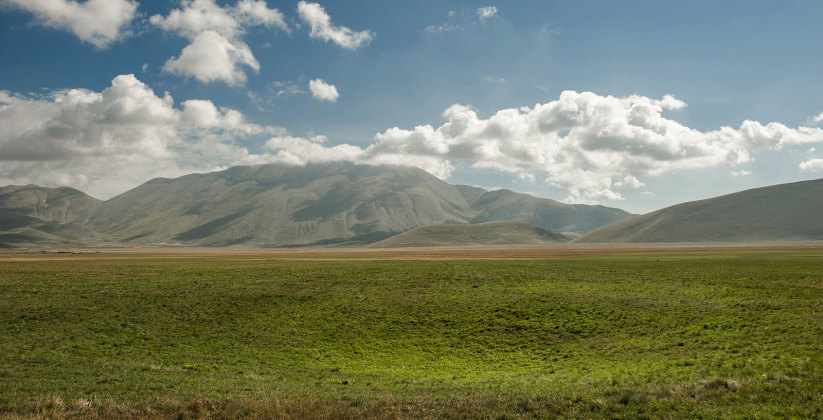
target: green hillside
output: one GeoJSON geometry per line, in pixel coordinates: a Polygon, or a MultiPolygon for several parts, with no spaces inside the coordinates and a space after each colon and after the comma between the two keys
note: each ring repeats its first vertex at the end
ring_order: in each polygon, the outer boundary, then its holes
{"type": "Polygon", "coordinates": [[[575,240],[575,242],[597,243],[684,242],[761,242],[784,241],[815,241],[823,239],[823,179],[753,189],[709,199],[680,204],[610,225],[593,231],[575,240]]]}
{"type": "Polygon", "coordinates": [[[58,245],[68,245],[81,244],[98,239],[98,233],[85,225],[90,214],[101,206],[103,202],[69,187],[47,188],[31,185],[25,186],[8,186],[0,188],[0,247],[25,246],[47,243],[58,245]]]}
{"type": "Polygon", "coordinates": [[[497,221],[477,224],[445,224],[420,227],[373,244],[370,246],[378,248],[403,247],[447,246],[494,245],[559,243],[568,242],[570,238],[528,223],[513,221],[497,221]]]}

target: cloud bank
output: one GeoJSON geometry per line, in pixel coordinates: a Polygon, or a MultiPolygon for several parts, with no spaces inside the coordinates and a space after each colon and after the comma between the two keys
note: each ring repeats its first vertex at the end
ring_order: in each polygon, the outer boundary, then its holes
{"type": "Polygon", "coordinates": [[[168,16],[154,15],[149,19],[152,24],[164,30],[186,38],[191,42],[181,52],[179,56],[170,58],[163,67],[164,71],[174,74],[194,77],[204,83],[222,81],[230,85],[239,85],[245,83],[246,79],[245,67],[258,72],[260,67],[250,48],[242,39],[247,27],[262,26],[286,32],[290,31],[282,13],[276,9],[269,9],[264,0],[240,0],[233,6],[220,7],[212,0],[183,0],[180,9],[173,9],[168,16]]]}
{"type": "Polygon", "coordinates": [[[595,202],[624,199],[619,189],[643,187],[642,178],[678,170],[717,167],[723,165],[733,168],[752,160],[751,151],[763,148],[779,149],[787,146],[823,142],[823,129],[810,127],[791,128],[779,123],[762,124],[755,121],[744,121],[739,128],[726,127],[706,132],[695,130],[663,116],[664,111],[683,108],[687,105],[669,94],[657,100],[637,95],[621,98],[586,92],[565,91],[557,100],[528,107],[504,109],[483,120],[470,106],[453,105],[442,114],[446,122],[438,127],[423,125],[410,130],[394,127],[376,135],[372,144],[365,148],[348,145],[327,146],[314,142],[274,142],[266,145],[274,150],[276,158],[293,163],[344,160],[366,163],[387,163],[417,166],[443,178],[447,178],[456,165],[495,170],[531,180],[541,178],[550,184],[568,191],[567,202],[595,202]]]}
{"type": "Polygon", "coordinates": [[[104,48],[119,40],[125,35],[130,22],[134,19],[138,4],[133,0],[88,0],[82,3],[71,0],[0,0],[0,4],[7,4],[34,14],[41,25],[70,31],[81,40],[90,43],[99,48],[104,48]]]}
{"type": "MultiPolygon", "coordinates": [[[[352,161],[356,163],[416,166],[446,179],[456,167],[484,168],[531,180],[541,179],[568,192],[567,202],[598,202],[623,199],[621,191],[643,187],[643,179],[673,171],[725,166],[739,176],[751,173],[737,166],[751,161],[753,151],[823,143],[823,128],[745,121],[737,128],[725,127],[705,132],[689,128],[665,116],[665,112],[686,107],[685,103],[668,94],[659,100],[637,95],[622,98],[586,92],[565,91],[556,100],[527,107],[503,109],[484,119],[472,107],[456,104],[445,110],[441,126],[422,125],[409,129],[394,127],[376,134],[370,145],[331,144],[325,136],[297,137],[280,127],[256,125],[238,111],[219,106],[208,100],[190,99],[177,104],[168,93],[160,96],[133,75],[121,75],[113,79],[111,86],[99,92],[82,89],[60,90],[44,95],[21,95],[0,90],[0,184],[31,183],[75,186],[102,197],[112,196],[155,176],[177,176],[194,171],[218,170],[233,165],[277,162],[300,165],[312,162],[352,161]],[[259,139],[262,149],[253,153],[248,147],[259,139]]],[[[801,171],[823,171],[823,159],[810,159],[798,165],[801,171]]]]}
{"type": "Polygon", "coordinates": [[[187,100],[176,106],[170,94],[159,96],[133,75],[116,76],[108,88],[98,92],[82,89],[60,90],[44,96],[22,96],[0,90],[0,184],[33,183],[44,185],[65,185],[87,189],[98,196],[111,196],[155,176],[178,176],[191,171],[211,170],[225,164],[262,163],[245,148],[237,144],[237,140],[257,135],[273,136],[286,132],[282,128],[261,126],[248,122],[239,111],[218,107],[208,100],[187,100]]]}

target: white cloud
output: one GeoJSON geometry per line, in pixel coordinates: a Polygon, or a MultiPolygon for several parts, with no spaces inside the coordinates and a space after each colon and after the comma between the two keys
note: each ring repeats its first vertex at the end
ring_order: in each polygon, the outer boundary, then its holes
{"type": "Polygon", "coordinates": [[[241,66],[244,65],[250,67],[255,71],[259,71],[259,64],[246,43],[233,41],[214,31],[206,31],[197,35],[190,44],[183,49],[179,57],[170,58],[163,66],[164,71],[185,76],[193,76],[200,81],[206,83],[214,81],[223,81],[231,85],[243,84],[246,80],[246,75],[241,66]]]}
{"type": "Polygon", "coordinates": [[[494,6],[482,7],[473,11],[463,11],[459,14],[454,11],[450,11],[446,14],[450,21],[442,24],[433,24],[426,27],[420,32],[424,35],[433,36],[454,31],[464,31],[476,28],[479,24],[483,24],[489,19],[497,15],[498,9],[494,6]]]}
{"type": "Polygon", "coordinates": [[[813,121],[817,123],[823,122],[823,112],[820,113],[820,114],[813,118],[813,121]]]}
{"type": "Polygon", "coordinates": [[[819,172],[823,171],[823,159],[818,158],[814,158],[800,163],[799,166],[800,170],[806,172],[819,172]]]}
{"type": "Polygon", "coordinates": [[[477,14],[481,22],[485,22],[488,19],[493,17],[497,14],[498,10],[495,6],[489,6],[487,7],[482,7],[477,10],[477,14]]]}
{"type": "Polygon", "coordinates": [[[263,25],[267,27],[276,27],[288,33],[290,30],[284,19],[284,15],[277,9],[268,9],[266,1],[260,0],[256,1],[252,0],[241,0],[229,11],[235,18],[244,25],[253,26],[263,25]]]}
{"type": "Polygon", "coordinates": [[[281,12],[276,9],[269,9],[264,1],[240,0],[233,6],[220,7],[212,0],[183,0],[180,9],[172,10],[168,16],[154,15],[149,19],[152,24],[166,31],[176,33],[190,40],[190,44],[184,48],[179,56],[170,58],[163,67],[164,72],[194,77],[202,82],[222,81],[232,85],[239,85],[246,81],[245,66],[259,72],[259,64],[248,45],[242,40],[246,27],[261,25],[290,32],[281,12]]]}
{"type": "MultiPolygon", "coordinates": [[[[687,127],[662,115],[665,109],[678,109],[687,105],[668,95],[661,100],[635,95],[624,98],[566,91],[557,100],[533,106],[500,110],[488,118],[480,118],[470,106],[453,105],[443,113],[445,123],[436,128],[430,125],[418,126],[410,130],[394,127],[376,135],[373,143],[365,148],[345,145],[347,153],[338,159],[369,163],[390,163],[418,166],[441,177],[448,177],[455,164],[495,170],[531,180],[541,177],[550,184],[568,190],[567,202],[592,202],[624,199],[618,189],[643,187],[642,178],[677,170],[739,165],[751,161],[750,152],[760,148],[776,149],[794,145],[823,142],[823,129],[806,127],[790,128],[778,123],[763,124],[745,120],[738,129],[723,127],[717,130],[704,132],[687,127]]],[[[293,147],[285,143],[278,143],[279,153],[291,155],[294,160],[313,161],[316,156],[328,156],[325,145],[313,144],[311,152],[307,147],[293,147]]]]}
{"type": "Polygon", "coordinates": [[[322,79],[318,79],[310,80],[309,84],[309,88],[311,92],[313,97],[321,101],[334,102],[339,98],[339,94],[335,86],[327,83],[322,79]]]}
{"type": "Polygon", "coordinates": [[[266,84],[265,88],[259,91],[247,91],[247,95],[259,110],[263,111],[272,107],[277,99],[283,99],[307,93],[297,85],[295,81],[276,81],[266,84]]]}
{"type": "Polygon", "coordinates": [[[463,29],[460,25],[451,24],[445,24],[441,25],[431,25],[423,29],[423,33],[434,34],[442,32],[446,32],[463,29]]]}
{"type": "Polygon", "coordinates": [[[681,109],[687,107],[686,103],[676,98],[672,95],[666,94],[662,100],[658,102],[660,106],[664,109],[672,110],[676,110],[681,109]]]}
{"type": "Polygon", "coordinates": [[[615,187],[623,187],[635,189],[638,189],[646,185],[646,184],[642,182],[635,177],[631,175],[627,175],[614,183],[615,187]]]}
{"type": "Polygon", "coordinates": [[[372,31],[366,30],[357,32],[343,26],[332,25],[330,16],[320,4],[300,1],[297,9],[300,17],[310,28],[310,37],[333,42],[339,46],[344,48],[353,50],[369,44],[375,35],[372,31]]]}
{"type": "Polygon", "coordinates": [[[508,80],[505,78],[496,78],[492,76],[486,76],[485,80],[490,83],[496,84],[499,85],[504,85],[508,83],[508,80]]]}
{"type": "Polygon", "coordinates": [[[731,171],[730,174],[735,177],[746,176],[752,175],[752,172],[747,170],[741,170],[737,171],[731,171]]]}
{"type": "Polygon", "coordinates": [[[0,185],[32,182],[44,185],[67,185],[83,189],[101,197],[111,196],[155,176],[177,176],[188,172],[208,170],[221,165],[265,162],[275,160],[271,155],[255,155],[236,143],[237,139],[266,135],[284,135],[285,129],[257,125],[249,122],[236,110],[218,107],[208,100],[189,100],[176,107],[170,95],[157,96],[152,90],[133,75],[120,75],[113,80],[111,86],[99,92],[82,89],[60,90],[44,96],[18,95],[0,90],[0,185]]]}
{"type": "Polygon", "coordinates": [[[80,39],[90,43],[99,48],[104,48],[125,36],[128,26],[134,18],[138,3],[133,0],[88,0],[83,3],[71,0],[2,0],[2,3],[11,5],[29,12],[35,15],[39,23],[45,26],[68,30],[80,39]]]}
{"type": "MultiPolygon", "coordinates": [[[[375,135],[373,143],[366,147],[346,144],[331,145],[324,136],[299,137],[291,135],[283,128],[251,124],[239,111],[218,106],[207,100],[190,99],[177,104],[169,94],[159,95],[132,75],[117,76],[109,87],[99,92],[82,89],[60,90],[41,96],[0,91],[0,184],[32,182],[47,185],[71,185],[105,198],[156,176],[175,176],[194,171],[203,171],[235,165],[280,162],[299,165],[311,162],[350,161],[358,163],[416,166],[446,179],[457,166],[492,169],[527,179],[540,179],[568,191],[567,202],[591,202],[622,199],[621,190],[643,188],[643,178],[678,170],[727,166],[733,169],[751,160],[750,153],[756,150],[823,143],[823,128],[789,128],[781,124],[744,121],[739,128],[725,127],[703,133],[662,116],[666,109],[685,106],[665,98],[661,100],[635,95],[622,98],[566,91],[557,100],[528,107],[503,109],[483,119],[469,106],[453,105],[443,113],[444,123],[438,126],[422,125],[407,130],[395,126],[375,135]],[[252,153],[237,141],[250,140],[267,136],[262,153],[252,153]]],[[[823,171],[823,159],[809,158],[798,166],[801,171],[823,171]]],[[[732,169],[740,177],[748,171],[732,169]]]]}

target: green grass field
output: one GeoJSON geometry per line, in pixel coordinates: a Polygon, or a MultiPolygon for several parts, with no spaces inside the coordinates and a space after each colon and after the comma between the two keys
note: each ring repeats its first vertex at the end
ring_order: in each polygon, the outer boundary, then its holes
{"type": "Polygon", "coordinates": [[[0,417],[126,417],[461,418],[573,417],[584,418],[702,417],[707,418],[823,418],[823,250],[776,250],[633,253],[552,260],[338,261],[295,261],[215,253],[194,258],[175,255],[79,255],[51,260],[0,258],[0,417]]]}

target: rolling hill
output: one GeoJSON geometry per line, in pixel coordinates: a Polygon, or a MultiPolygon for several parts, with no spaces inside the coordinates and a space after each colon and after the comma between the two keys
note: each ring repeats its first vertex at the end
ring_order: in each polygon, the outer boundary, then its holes
{"type": "Polygon", "coordinates": [[[823,239],[823,179],[819,179],[753,189],[704,200],[683,203],[597,229],[575,240],[582,243],[631,243],[654,242],[764,242],[787,241],[815,241],[823,239]]]}
{"type": "Polygon", "coordinates": [[[46,188],[33,185],[24,186],[8,186],[0,188],[0,247],[22,246],[46,243],[69,245],[82,244],[98,238],[97,232],[85,225],[90,215],[101,206],[102,202],[79,191],[68,187],[46,188]]]}
{"type": "Polygon", "coordinates": [[[619,209],[596,205],[571,205],[548,199],[538,198],[526,194],[518,193],[505,189],[490,191],[483,190],[483,194],[470,193],[466,194],[467,188],[463,185],[461,189],[475,213],[469,223],[481,223],[499,220],[511,220],[529,223],[572,237],[580,236],[581,234],[617,221],[626,219],[628,213],[619,209]]]}
{"type": "Polygon", "coordinates": [[[494,221],[476,224],[447,224],[423,226],[391,237],[375,243],[369,246],[377,248],[410,247],[443,246],[496,245],[561,243],[568,242],[570,238],[532,224],[516,221],[494,221]]]}
{"type": "MultiPolygon", "coordinates": [[[[71,216],[59,221],[84,229],[81,238],[89,245],[170,246],[279,246],[371,243],[426,225],[479,223],[496,220],[516,220],[576,236],[603,225],[631,217],[631,213],[607,207],[570,205],[504,190],[490,192],[476,187],[450,185],[422,170],[410,167],[357,165],[349,163],[328,163],[297,166],[274,164],[236,167],[217,172],[187,175],[176,179],[156,178],[103,203],[76,191],[88,199],[86,205],[73,205],[71,216]]],[[[6,234],[19,234],[28,219],[16,221],[9,218],[3,230],[6,234]]],[[[35,236],[31,241],[6,241],[10,244],[37,243],[35,236]]],[[[41,243],[50,244],[54,238],[43,235],[41,243]]],[[[0,211],[10,210],[5,204],[0,203],[0,211]]],[[[45,191],[58,190],[27,186],[45,191]]]]}

